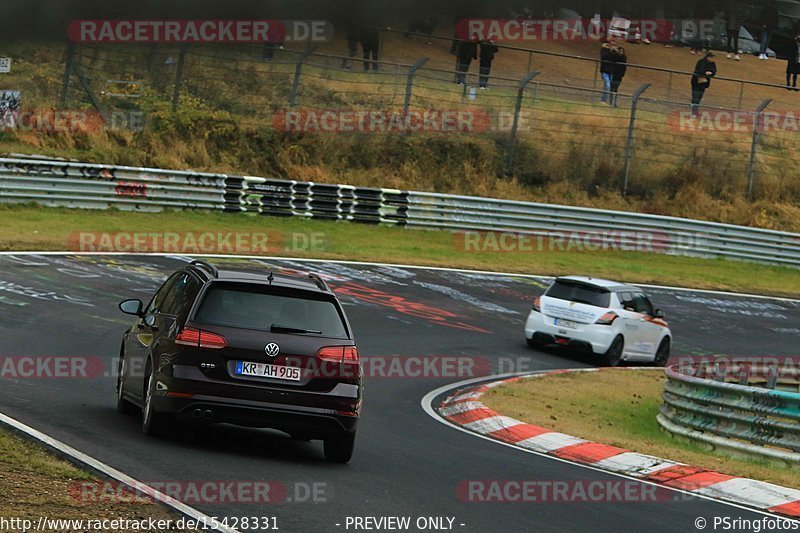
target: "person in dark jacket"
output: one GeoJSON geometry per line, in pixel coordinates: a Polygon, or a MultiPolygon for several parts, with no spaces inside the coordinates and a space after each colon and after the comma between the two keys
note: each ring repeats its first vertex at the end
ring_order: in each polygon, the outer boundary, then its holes
{"type": "Polygon", "coordinates": [[[616,69],[617,56],[615,39],[612,39],[602,45],[600,55],[601,60],[600,67],[600,71],[604,86],[600,102],[605,103],[609,101],[614,73],[616,69]]]}
{"type": "Polygon", "coordinates": [[[710,86],[711,80],[717,73],[717,68],[714,59],[714,53],[708,52],[703,58],[698,61],[695,67],[693,75],[691,79],[692,95],[692,103],[691,108],[692,112],[692,116],[699,117],[699,106],[704,96],[705,92],[710,86]]]}
{"type": "Polygon", "coordinates": [[[378,62],[380,42],[380,30],[373,26],[365,26],[358,28],[358,35],[363,51],[364,65],[364,72],[369,72],[371,67],[373,71],[377,72],[379,68],[378,62]]]}
{"type": "Polygon", "coordinates": [[[463,40],[459,42],[457,59],[457,71],[456,82],[461,85],[466,85],[466,77],[472,61],[478,59],[478,49],[476,41],[463,41],[463,40]]]}
{"type": "Polygon", "coordinates": [[[798,76],[800,73],[800,34],[798,34],[792,42],[791,46],[789,47],[789,51],[786,72],[786,84],[788,89],[797,91],[797,84],[798,76]]]}
{"type": "Polygon", "coordinates": [[[479,54],[480,58],[480,89],[487,89],[493,60],[499,49],[497,45],[495,45],[492,40],[480,42],[480,50],[479,54]]]}
{"type": "Polygon", "coordinates": [[[627,70],[627,56],[623,47],[617,47],[615,51],[615,62],[612,77],[610,91],[611,92],[609,104],[614,107],[617,107],[617,93],[627,70]]]}

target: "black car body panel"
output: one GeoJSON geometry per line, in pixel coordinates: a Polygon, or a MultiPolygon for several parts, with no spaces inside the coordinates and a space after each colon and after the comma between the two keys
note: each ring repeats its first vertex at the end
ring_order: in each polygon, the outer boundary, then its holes
{"type": "Polygon", "coordinates": [[[350,325],[336,297],[319,277],[311,276],[307,278],[274,274],[218,270],[213,266],[203,263],[188,265],[169,277],[124,336],[120,361],[121,398],[140,407],[145,408],[150,374],[156,384],[150,400],[154,412],[172,415],[179,419],[207,423],[230,423],[244,426],[273,428],[308,438],[323,438],[355,432],[362,403],[361,368],[350,325]],[[258,376],[243,375],[242,371],[256,371],[264,373],[258,376]]]}

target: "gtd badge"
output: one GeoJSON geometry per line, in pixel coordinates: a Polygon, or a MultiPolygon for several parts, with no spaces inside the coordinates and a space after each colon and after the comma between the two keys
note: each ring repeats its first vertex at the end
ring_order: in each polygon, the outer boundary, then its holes
{"type": "Polygon", "coordinates": [[[280,350],[279,346],[275,343],[270,343],[265,346],[265,352],[267,356],[271,357],[275,357],[279,354],[280,350]]]}

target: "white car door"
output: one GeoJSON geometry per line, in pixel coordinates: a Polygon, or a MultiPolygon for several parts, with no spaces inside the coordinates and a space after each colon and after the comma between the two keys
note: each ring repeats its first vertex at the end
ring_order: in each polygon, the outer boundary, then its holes
{"type": "Polygon", "coordinates": [[[620,292],[618,295],[622,309],[618,310],[623,323],[623,333],[625,340],[625,353],[628,358],[639,359],[643,359],[651,356],[645,349],[647,344],[648,330],[646,316],[639,312],[636,304],[635,293],[631,292],[620,292]]]}
{"type": "Polygon", "coordinates": [[[653,321],[654,309],[653,305],[644,293],[634,293],[634,305],[641,318],[642,327],[641,328],[641,336],[639,340],[642,353],[648,356],[648,361],[654,357],[657,350],[659,341],[663,331],[662,327],[653,321]]]}

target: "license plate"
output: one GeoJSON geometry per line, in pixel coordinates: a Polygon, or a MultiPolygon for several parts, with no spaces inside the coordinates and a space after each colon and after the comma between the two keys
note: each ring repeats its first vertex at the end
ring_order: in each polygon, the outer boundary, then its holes
{"type": "Polygon", "coordinates": [[[571,329],[576,329],[578,328],[578,324],[574,322],[568,320],[560,319],[555,319],[554,323],[556,326],[571,329]]]}
{"type": "Polygon", "coordinates": [[[236,361],[235,374],[239,376],[246,376],[268,378],[278,379],[290,381],[301,381],[301,369],[297,367],[273,365],[269,364],[249,362],[236,361]]]}

